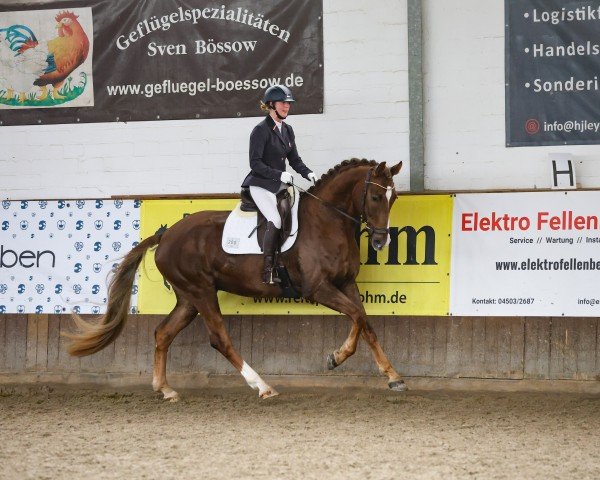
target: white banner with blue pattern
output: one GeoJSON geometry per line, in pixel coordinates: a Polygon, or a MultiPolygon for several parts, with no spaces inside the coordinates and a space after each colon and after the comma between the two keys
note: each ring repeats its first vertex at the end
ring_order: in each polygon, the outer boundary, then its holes
{"type": "MultiPolygon", "coordinates": [[[[0,212],[0,313],[69,313],[73,311],[80,313],[103,313],[106,307],[107,287],[113,270],[127,252],[140,241],[140,200],[70,200],[48,201],[10,201],[4,200],[0,212]]],[[[131,309],[134,314],[137,303],[137,280],[132,289],[131,309]]]]}

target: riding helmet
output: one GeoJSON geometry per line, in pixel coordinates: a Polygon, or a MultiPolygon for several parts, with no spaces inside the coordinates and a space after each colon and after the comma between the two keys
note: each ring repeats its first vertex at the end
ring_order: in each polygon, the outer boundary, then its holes
{"type": "Polygon", "coordinates": [[[289,102],[295,102],[292,93],[289,88],[283,85],[275,85],[268,88],[265,92],[264,97],[262,101],[264,104],[268,104],[268,102],[274,102],[278,101],[289,102]]]}

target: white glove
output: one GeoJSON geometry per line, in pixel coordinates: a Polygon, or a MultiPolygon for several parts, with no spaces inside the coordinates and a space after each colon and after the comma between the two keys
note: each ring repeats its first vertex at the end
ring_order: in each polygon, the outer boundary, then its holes
{"type": "Polygon", "coordinates": [[[313,182],[313,184],[316,183],[316,177],[314,173],[312,172],[310,172],[307,176],[309,180],[313,182]]]}
{"type": "Polygon", "coordinates": [[[281,182],[288,184],[292,184],[293,183],[293,179],[292,175],[288,172],[287,171],[283,171],[280,178],[281,182]]]}

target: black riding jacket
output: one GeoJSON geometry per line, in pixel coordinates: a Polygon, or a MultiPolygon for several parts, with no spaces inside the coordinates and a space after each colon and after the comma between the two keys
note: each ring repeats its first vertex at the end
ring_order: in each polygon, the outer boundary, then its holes
{"type": "Polygon", "coordinates": [[[255,126],[250,136],[249,158],[251,170],[242,183],[242,187],[258,186],[274,193],[278,191],[281,184],[280,175],[286,168],[285,159],[287,158],[291,166],[295,171],[308,180],[308,174],[312,172],[303,162],[297,151],[294,132],[291,126],[284,122],[282,126],[282,132],[280,132],[272,118],[268,116],[261,122],[255,126]]]}

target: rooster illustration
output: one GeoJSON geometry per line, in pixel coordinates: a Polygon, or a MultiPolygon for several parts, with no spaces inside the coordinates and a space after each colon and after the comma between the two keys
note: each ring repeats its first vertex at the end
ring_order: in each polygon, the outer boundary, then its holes
{"type": "Polygon", "coordinates": [[[16,92],[21,103],[25,101],[26,93],[32,89],[34,82],[48,67],[48,54],[41,49],[37,49],[38,42],[33,32],[27,27],[23,25],[15,25],[0,31],[0,52],[0,85],[7,87],[7,98],[12,99],[16,92]]]}
{"type": "Polygon", "coordinates": [[[35,81],[34,85],[42,87],[42,99],[47,96],[47,85],[51,84],[53,88],[52,96],[56,99],[64,98],[58,92],[64,81],[70,74],[86,60],[89,50],[89,41],[87,36],[83,29],[77,20],[78,17],[72,12],[65,11],[58,14],[55,18],[57,22],[58,36],[48,42],[49,59],[48,63],[50,67],[54,63],[54,70],[46,72],[35,81]]]}
{"type": "Polygon", "coordinates": [[[38,100],[45,100],[48,96],[48,90],[47,85],[53,85],[52,96],[55,100],[65,99],[58,91],[69,75],[86,60],[89,50],[89,41],[87,36],[77,19],[77,15],[68,11],[63,11],[56,15],[55,19],[57,23],[58,36],[44,44],[39,42],[34,33],[30,28],[24,25],[16,25],[0,30],[0,64],[3,77],[0,81],[5,82],[8,97],[13,98],[14,92],[18,92],[19,102],[24,103],[25,95],[34,85],[41,88],[41,94],[38,100]]]}

